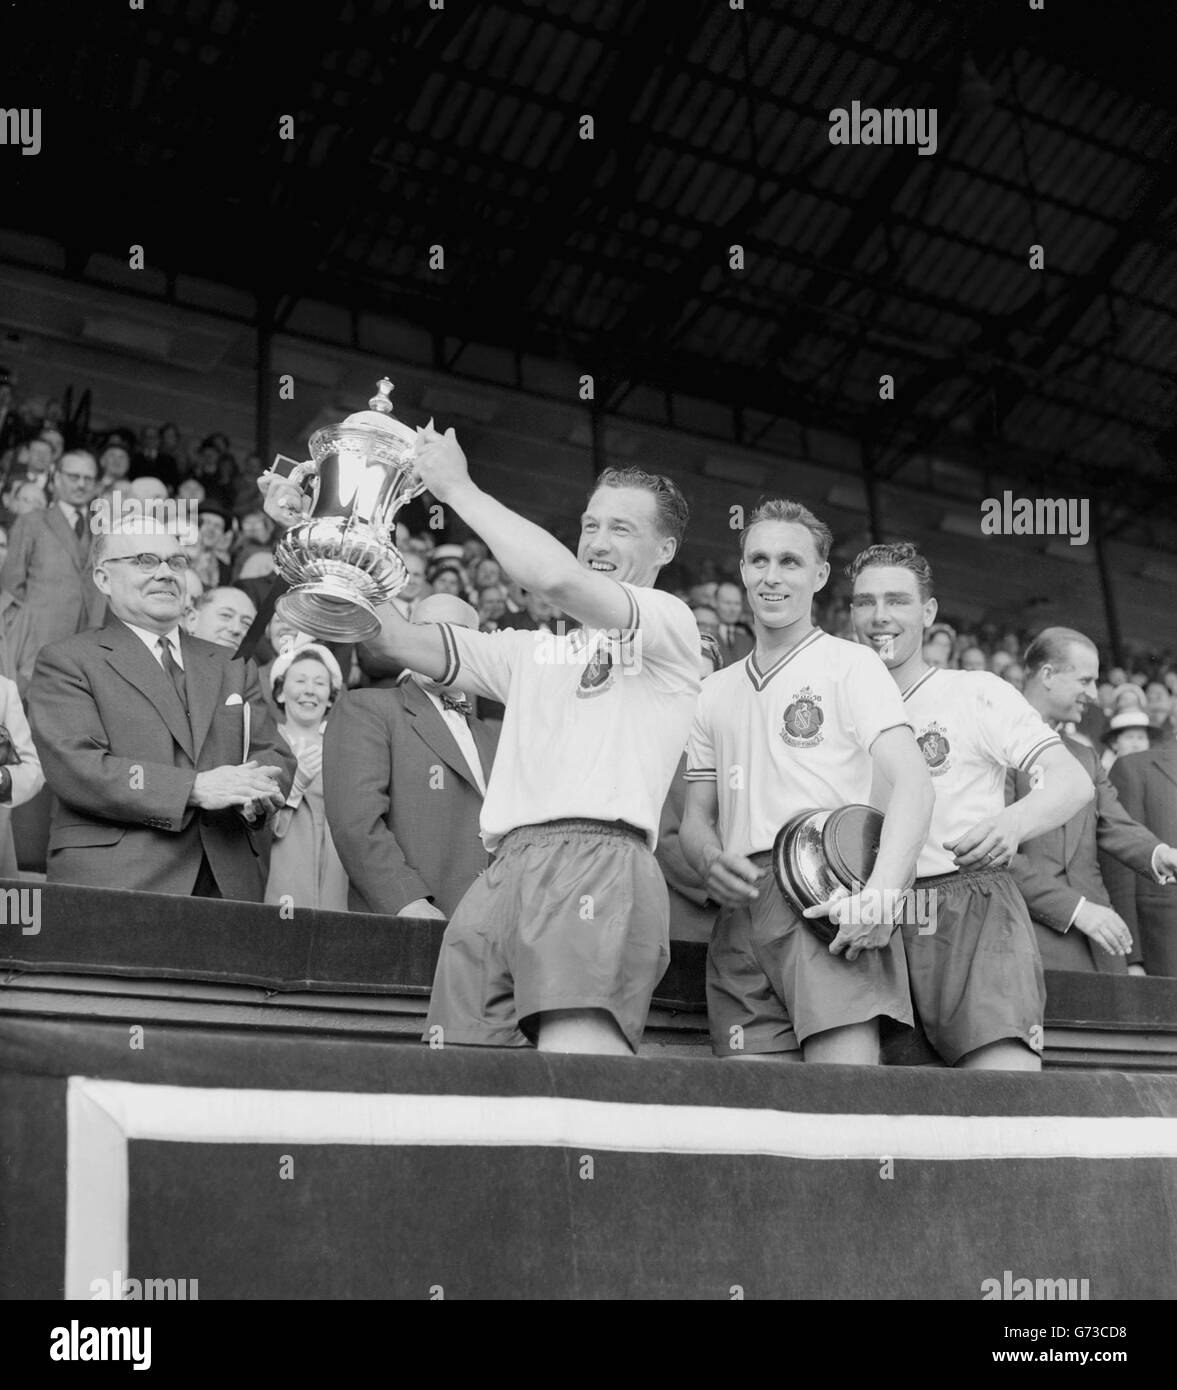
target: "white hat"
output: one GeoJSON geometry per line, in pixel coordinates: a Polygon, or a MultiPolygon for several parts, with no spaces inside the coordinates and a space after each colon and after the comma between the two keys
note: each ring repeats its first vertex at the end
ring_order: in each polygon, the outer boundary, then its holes
{"type": "Polygon", "coordinates": [[[277,689],[294,661],[310,653],[317,655],[328,670],[331,677],[333,695],[338,695],[343,686],[343,676],[338,662],[329,649],[319,643],[309,642],[285,651],[275,659],[271,669],[271,678],[272,688],[277,689]]]}

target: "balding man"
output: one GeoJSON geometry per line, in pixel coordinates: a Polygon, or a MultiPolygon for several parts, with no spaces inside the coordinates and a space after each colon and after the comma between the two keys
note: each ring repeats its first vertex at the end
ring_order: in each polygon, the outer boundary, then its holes
{"type": "Polygon", "coordinates": [[[252,600],[243,590],[235,587],[228,586],[209,589],[196,601],[195,611],[189,630],[193,636],[236,651],[258,612],[252,600]]]}
{"type": "MultiPolygon", "coordinates": [[[[1114,910],[1098,864],[1099,851],[1155,884],[1171,883],[1177,871],[1177,853],[1126,813],[1096,751],[1069,737],[1060,726],[1080,720],[1087,705],[1096,699],[1100,657],[1092,640],[1074,629],[1057,627],[1044,630],[1028,647],[1023,663],[1026,675],[1025,698],[1058,733],[1095,785],[1095,798],[1058,829],[1023,843],[1010,868],[1031,912],[1045,969],[1110,973],[1139,973],[1139,947],[1122,917],[1114,910]]],[[[1021,799],[1031,789],[1025,772],[1007,774],[1007,800],[1021,799]]]]}
{"type": "Polygon", "coordinates": [[[158,522],[143,520],[94,538],[94,583],[110,604],[106,625],[45,646],[38,657],[30,692],[31,727],[48,783],[57,798],[49,841],[47,881],[180,895],[263,901],[264,879],[254,834],[286,801],[296,764],[261,700],[256,671],[224,648],[189,636],[181,627],[188,556],[158,522]]]}
{"type": "MultiPolygon", "coordinates": [[[[396,686],[347,692],[331,711],[325,735],[323,765],[326,812],[331,834],[350,881],[349,908],[354,911],[406,917],[448,918],[468,888],[489,862],[479,834],[479,818],[497,743],[497,731],[472,716],[467,697],[414,672],[405,672],[396,686]]],[[[478,614],[457,596],[437,594],[421,599],[414,608],[413,625],[445,623],[478,631],[478,614]]]]}
{"type": "Polygon", "coordinates": [[[23,696],[27,691],[36,658],[43,645],[72,635],[101,622],[105,603],[93,584],[89,561],[91,541],[90,504],[97,490],[98,465],[92,453],[73,451],[64,454],[51,475],[52,501],[48,507],[19,517],[11,530],[8,552],[0,576],[0,586],[15,601],[6,609],[5,626],[13,675],[23,696]]]}

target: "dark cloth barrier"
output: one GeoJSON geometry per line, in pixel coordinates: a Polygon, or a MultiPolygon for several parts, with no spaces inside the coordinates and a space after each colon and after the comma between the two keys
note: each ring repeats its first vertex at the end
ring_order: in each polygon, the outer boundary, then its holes
{"type": "MultiPolygon", "coordinates": [[[[0,880],[0,970],[249,984],[273,990],[428,995],[445,923],[296,908],[288,918],[274,906],[0,880]],[[40,930],[25,935],[15,902],[4,912],[9,891],[40,893],[40,930]]],[[[1177,979],[1121,977],[1090,973],[1047,972],[1047,1023],[1119,1031],[1149,1030],[1177,1037],[1177,979]]],[[[655,1004],[677,1011],[705,1012],[705,944],[674,941],[671,962],[655,994],[655,1004]]]]}
{"type": "Polygon", "coordinates": [[[1020,1279],[1050,1281],[1051,1298],[1157,1298],[1171,1293],[1177,1198],[1177,1077],[1110,1074],[1024,1076],[890,1069],[770,1067],[707,1060],[586,1058],[459,1048],[438,1050],[213,1027],[150,1027],[135,1048],[124,1025],[0,1016],[0,1289],[5,1297],[95,1297],[115,1277],[184,1281],[186,1298],[395,1298],[530,1297],[979,1299],[1020,1279]]]}

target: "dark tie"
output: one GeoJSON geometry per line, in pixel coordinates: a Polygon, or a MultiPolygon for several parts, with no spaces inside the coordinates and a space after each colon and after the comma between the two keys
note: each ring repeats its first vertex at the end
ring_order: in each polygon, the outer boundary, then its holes
{"type": "Polygon", "coordinates": [[[441,699],[444,711],[454,710],[467,719],[473,715],[473,708],[465,698],[442,694],[441,699]]]}
{"type": "Polygon", "coordinates": [[[188,704],[183,670],[176,661],[172,651],[171,644],[167,637],[161,636],[157,644],[161,654],[161,660],[163,668],[170,678],[175,688],[183,709],[188,713],[188,704]]]}
{"type": "Polygon", "coordinates": [[[76,536],[79,541],[83,540],[85,533],[85,522],[81,511],[76,511],[75,515],[74,528],[76,536]]]}

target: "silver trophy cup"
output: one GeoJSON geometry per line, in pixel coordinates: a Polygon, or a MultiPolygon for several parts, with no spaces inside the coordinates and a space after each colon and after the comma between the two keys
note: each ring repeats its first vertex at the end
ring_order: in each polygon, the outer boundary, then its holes
{"type": "Polygon", "coordinates": [[[394,544],[396,513],[426,487],[414,468],[416,432],[392,416],[392,382],[383,378],[367,409],[314,433],[309,442],[311,461],[294,470],[288,481],[311,492],[311,516],[287,530],[276,547],[275,562],[278,572],[292,587],[277,603],[278,613],[299,629],[323,640],[357,643],[378,634],[381,624],[375,609],[403,588],[408,576],[405,564],[394,544]]]}

